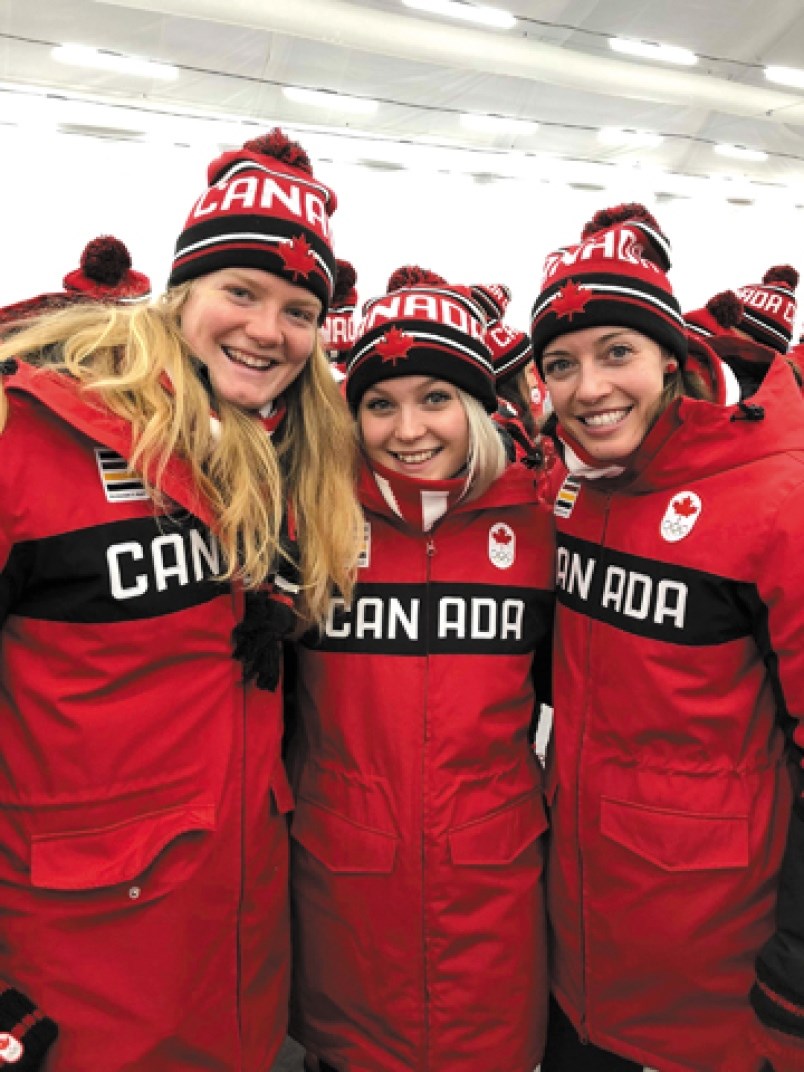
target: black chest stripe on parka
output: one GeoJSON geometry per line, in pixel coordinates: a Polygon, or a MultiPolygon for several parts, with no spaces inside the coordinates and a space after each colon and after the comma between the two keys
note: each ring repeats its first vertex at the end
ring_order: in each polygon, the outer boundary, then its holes
{"type": "Polygon", "coordinates": [[[352,606],[348,611],[341,600],[333,600],[322,634],[309,634],[303,642],[316,650],[416,656],[427,654],[515,654],[533,651],[551,630],[553,596],[551,592],[511,586],[433,582],[429,584],[361,583],[356,586],[352,606]]]}
{"type": "Polygon", "coordinates": [[[724,643],[753,634],[753,624],[763,608],[755,585],[711,573],[622,552],[558,532],[557,539],[556,595],[559,603],[579,613],[629,633],[655,640],[693,647],[724,643]]]}
{"type": "Polygon", "coordinates": [[[219,550],[215,539],[198,520],[184,513],[166,516],[130,518],[15,544],[0,577],[0,622],[9,614],[35,619],[77,623],[111,623],[157,617],[207,602],[226,592],[226,586],[212,580],[219,570],[219,550]]]}

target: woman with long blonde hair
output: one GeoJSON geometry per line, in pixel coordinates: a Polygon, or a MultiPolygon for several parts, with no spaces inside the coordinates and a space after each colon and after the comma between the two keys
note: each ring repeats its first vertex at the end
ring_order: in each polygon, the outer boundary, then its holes
{"type": "Polygon", "coordinates": [[[305,152],[275,131],[211,163],[208,188],[196,202],[178,241],[166,295],[148,308],[79,304],[19,326],[0,348],[0,715],[4,728],[0,765],[2,916],[0,931],[0,1017],[2,1056],[35,1069],[47,1056],[49,1072],[263,1071],[271,1066],[284,1038],[288,982],[286,813],[292,800],[282,766],[281,639],[323,619],[333,591],[349,599],[358,538],[351,423],[317,338],[331,293],[334,262],[328,226],[336,195],[315,179],[305,152]]]}

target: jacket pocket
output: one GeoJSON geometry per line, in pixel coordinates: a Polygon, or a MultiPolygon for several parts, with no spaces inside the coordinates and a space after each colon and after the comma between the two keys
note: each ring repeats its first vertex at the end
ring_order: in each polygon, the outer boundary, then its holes
{"type": "Polygon", "coordinates": [[[749,831],[747,814],[710,814],[679,811],[605,797],[601,798],[600,825],[601,834],[666,871],[720,870],[747,867],[749,858],[749,831]]]}
{"type": "Polygon", "coordinates": [[[469,823],[451,829],[448,833],[450,855],[453,863],[461,866],[498,866],[512,863],[531,844],[546,831],[548,824],[541,790],[529,794],[510,805],[469,823]]]}
{"type": "Polygon", "coordinates": [[[31,882],[34,887],[64,891],[97,889],[127,882],[146,871],[159,855],[175,842],[190,835],[215,830],[216,820],[214,804],[203,802],[180,806],[141,815],[107,827],[33,835],[31,845],[31,882]]]}
{"type": "Polygon", "coordinates": [[[364,827],[337,813],[314,803],[307,799],[301,799],[294,814],[291,829],[291,836],[329,870],[335,873],[389,873],[393,870],[398,840],[395,835],[364,827]]]}

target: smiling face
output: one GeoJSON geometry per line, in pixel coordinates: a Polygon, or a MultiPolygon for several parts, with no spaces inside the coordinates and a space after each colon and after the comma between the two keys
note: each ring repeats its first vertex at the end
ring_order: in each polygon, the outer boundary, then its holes
{"type": "Polygon", "coordinates": [[[276,399],[301,372],[313,351],[322,303],[309,290],[293,285],[280,277],[261,270],[231,268],[207,274],[194,281],[180,315],[181,328],[194,356],[206,366],[216,395],[247,410],[258,411],[276,399]]]}
{"type": "Polygon", "coordinates": [[[602,462],[623,462],[638,448],[651,426],[664,385],[665,373],[678,366],[678,361],[650,338],[630,328],[614,327],[593,327],[557,337],[548,344],[541,357],[545,381],[558,421],[593,459],[602,462]]]}
{"type": "Polygon", "coordinates": [[[467,415],[455,385],[427,376],[404,376],[378,382],[367,389],[361,399],[358,412],[358,420],[363,443],[369,459],[393,471],[426,480],[444,480],[453,477],[465,466],[469,450],[469,425],[467,415]]]}

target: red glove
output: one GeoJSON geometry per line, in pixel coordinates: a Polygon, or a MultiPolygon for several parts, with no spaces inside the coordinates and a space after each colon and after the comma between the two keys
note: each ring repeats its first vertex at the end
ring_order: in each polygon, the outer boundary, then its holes
{"type": "Polygon", "coordinates": [[[754,1017],[751,1027],[747,1033],[736,1038],[717,1072],[804,1072],[804,1038],[792,1035],[769,1028],[754,1017]]]}

